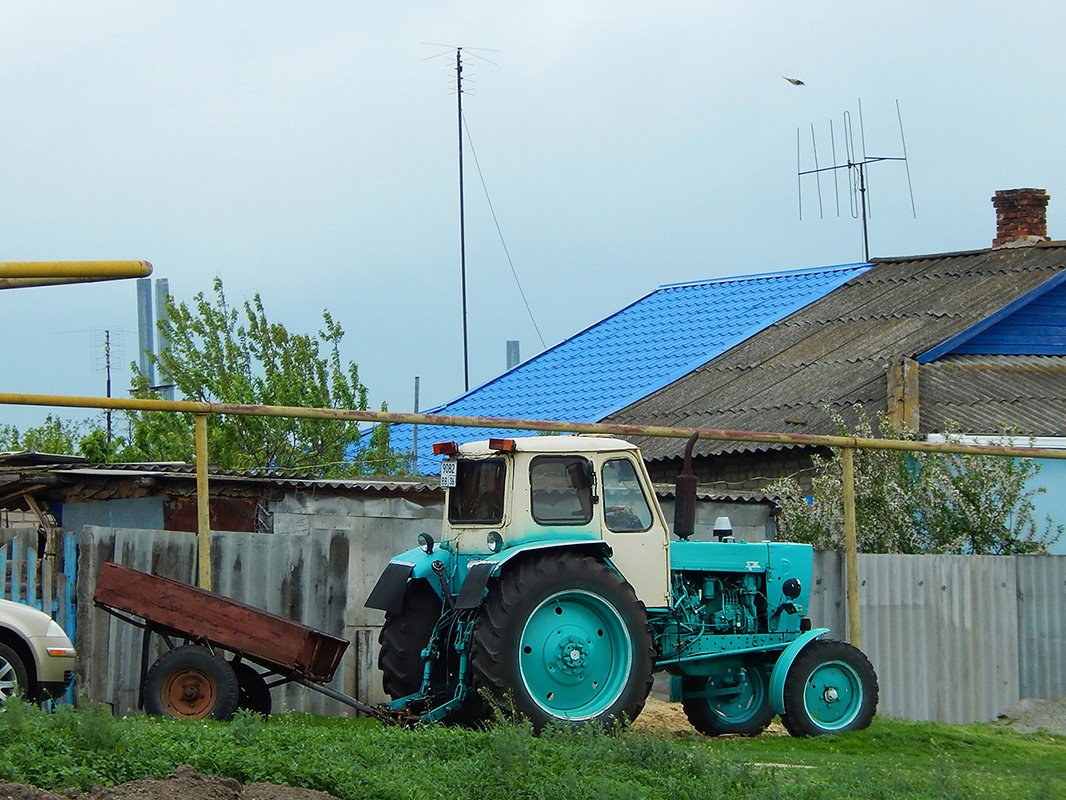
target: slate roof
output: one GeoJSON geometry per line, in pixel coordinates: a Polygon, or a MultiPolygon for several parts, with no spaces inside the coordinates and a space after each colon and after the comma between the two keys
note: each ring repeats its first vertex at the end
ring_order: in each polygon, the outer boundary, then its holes
{"type": "MultiPolygon", "coordinates": [[[[1066,243],[1050,242],[1033,246],[907,258],[875,259],[873,268],[703,364],[679,380],[607,416],[606,422],[822,434],[838,433],[822,406],[843,410],[856,403],[881,411],[886,408],[888,366],[901,356],[918,359],[949,340],[974,341],[966,332],[981,330],[1052,280],[1056,286],[1066,265],[1066,243]]],[[[1026,434],[1049,435],[1066,430],[1066,366],[1061,356],[1046,355],[1036,362],[1026,355],[961,357],[946,353],[918,368],[922,432],[941,431],[948,417],[970,433],[996,433],[1003,424],[1018,424],[1026,434]]],[[[666,439],[637,440],[646,458],[652,460],[679,457],[683,442],[666,439]]],[[[766,445],[700,441],[695,452],[700,455],[762,449],[766,445]]]]}
{"type": "MultiPolygon", "coordinates": [[[[870,268],[869,263],[836,266],[664,285],[621,310],[472,391],[426,413],[530,419],[595,422],[686,375],[701,364],[735,346],[870,268]]],[[[473,441],[493,436],[530,435],[526,432],[451,427],[423,426],[419,431],[419,469],[424,475],[437,472],[439,460],[431,456],[430,443],[437,441],[473,441]]],[[[390,442],[395,449],[409,452],[412,448],[411,426],[393,425],[390,442]]]]}

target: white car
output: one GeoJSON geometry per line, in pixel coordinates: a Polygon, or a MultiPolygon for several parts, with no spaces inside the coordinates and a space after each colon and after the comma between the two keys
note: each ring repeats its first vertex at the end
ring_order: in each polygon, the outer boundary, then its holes
{"type": "Polygon", "coordinates": [[[62,628],[47,614],[30,606],[0,598],[0,702],[20,693],[28,700],[36,702],[61,695],[74,677],[76,650],[62,628]]]}

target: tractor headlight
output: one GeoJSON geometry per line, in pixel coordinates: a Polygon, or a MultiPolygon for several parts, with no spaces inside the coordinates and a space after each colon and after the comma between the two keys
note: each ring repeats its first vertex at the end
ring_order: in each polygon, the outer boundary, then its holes
{"type": "Polygon", "coordinates": [[[418,543],[423,552],[427,554],[427,555],[432,553],[434,548],[434,539],[429,533],[420,533],[418,537],[418,543]]]}
{"type": "Polygon", "coordinates": [[[487,535],[487,547],[490,553],[498,553],[503,547],[503,539],[501,535],[498,531],[490,531],[487,535]]]}

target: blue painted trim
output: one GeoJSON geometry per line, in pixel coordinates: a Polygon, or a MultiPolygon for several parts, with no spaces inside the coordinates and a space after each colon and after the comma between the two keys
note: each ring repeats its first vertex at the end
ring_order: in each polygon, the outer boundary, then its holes
{"type": "Polygon", "coordinates": [[[807,632],[791,643],[783,652],[775,663],[771,676],[770,685],[770,700],[775,713],[779,714],[785,713],[784,702],[784,685],[787,674],[792,664],[803,648],[817,637],[829,632],[828,628],[819,628],[807,632]]]}
{"type": "Polygon", "coordinates": [[[919,364],[931,362],[953,351],[978,335],[1053,289],[1066,282],[1066,270],[1053,276],[1046,281],[969,328],[952,337],[941,344],[918,356],[916,360],[919,364]]]}

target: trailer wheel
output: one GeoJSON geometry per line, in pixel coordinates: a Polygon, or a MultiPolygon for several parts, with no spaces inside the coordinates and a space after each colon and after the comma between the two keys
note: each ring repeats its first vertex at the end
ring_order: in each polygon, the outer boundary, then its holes
{"type": "Polygon", "coordinates": [[[143,693],[145,710],[151,714],[176,718],[201,718],[230,719],[237,707],[239,696],[239,686],[233,669],[224,659],[203,647],[194,645],[176,648],[161,655],[149,670],[144,680],[143,693]]]}
{"type": "Polygon", "coordinates": [[[238,683],[238,699],[237,708],[249,711],[264,716],[270,716],[272,709],[272,700],[269,688],[263,675],[248,663],[242,662],[230,663],[238,683]]]}
{"type": "Polygon", "coordinates": [[[553,721],[621,720],[631,722],[641,711],[651,686],[654,654],[645,610],[629,584],[612,568],[593,557],[564,551],[526,559],[504,574],[485,600],[473,634],[471,656],[475,687],[486,687],[504,709],[528,717],[537,731],[553,721]]]}
{"type": "Polygon", "coordinates": [[[0,643],[0,703],[18,695],[29,692],[28,673],[22,660],[16,652],[6,645],[0,643]]]}
{"type": "Polygon", "coordinates": [[[870,724],[876,709],[878,698],[878,684],[872,665],[862,652],[848,643],[830,640],[816,640],[807,645],[794,660],[785,679],[783,724],[792,736],[810,736],[863,729],[870,724]]]}
{"type": "Polygon", "coordinates": [[[757,664],[744,664],[723,670],[709,677],[699,676],[685,677],[682,682],[682,704],[687,717],[697,731],[709,736],[732,734],[756,736],[766,729],[774,714],[769,698],[768,682],[765,671],[757,664]]]}

